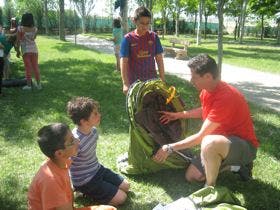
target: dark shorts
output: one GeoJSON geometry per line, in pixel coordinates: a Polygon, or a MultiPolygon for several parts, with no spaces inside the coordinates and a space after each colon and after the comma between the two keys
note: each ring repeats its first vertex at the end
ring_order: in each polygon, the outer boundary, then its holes
{"type": "MultiPolygon", "coordinates": [[[[235,136],[231,136],[226,138],[231,142],[230,145],[229,152],[226,158],[222,161],[221,165],[220,170],[224,168],[226,166],[232,166],[230,165],[239,166],[244,166],[251,162],[256,158],[256,154],[257,150],[249,141],[247,141],[235,136]]],[[[199,171],[205,175],[204,167],[201,161],[201,156],[197,156],[193,158],[191,162],[199,171]]]]}
{"type": "Polygon", "coordinates": [[[78,187],[74,186],[75,190],[82,192],[82,193],[91,198],[95,201],[101,204],[108,204],[116,194],[118,190],[121,183],[123,182],[124,178],[110,170],[102,166],[101,166],[96,175],[86,184],[82,186],[78,186],[78,187]]]}

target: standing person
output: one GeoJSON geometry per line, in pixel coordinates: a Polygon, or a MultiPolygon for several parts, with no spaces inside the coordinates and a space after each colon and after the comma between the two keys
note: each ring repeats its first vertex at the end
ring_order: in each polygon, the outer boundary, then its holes
{"type": "Polygon", "coordinates": [[[69,174],[69,167],[71,163],[70,157],[76,155],[78,150],[78,139],[75,138],[67,125],[60,123],[56,123],[54,124],[48,125],[41,128],[38,133],[38,143],[41,150],[48,158],[42,165],[34,177],[28,191],[28,210],[116,210],[116,208],[109,206],[92,206],[80,208],[73,208],[73,192],[71,186],[69,174]]]}
{"type": "Polygon", "coordinates": [[[36,83],[34,83],[35,87],[38,89],[42,89],[42,87],[40,81],[40,73],[38,65],[38,51],[37,46],[35,41],[37,33],[37,29],[34,25],[34,21],[33,16],[31,13],[26,13],[22,15],[21,24],[21,25],[18,29],[17,33],[18,37],[18,41],[20,42],[21,50],[23,58],[25,68],[25,72],[27,81],[27,85],[23,87],[23,90],[31,90],[32,88],[32,83],[31,72],[33,69],[33,71],[35,75],[36,83]]]}
{"type": "Polygon", "coordinates": [[[16,39],[16,34],[6,34],[4,35],[0,35],[0,43],[2,44],[4,51],[4,61],[3,78],[5,79],[9,79],[10,71],[10,60],[9,62],[10,55],[10,51],[14,46],[14,48],[17,53],[17,57],[19,57],[20,54],[19,49],[16,43],[17,37],[16,39]]]}
{"type": "Polygon", "coordinates": [[[11,18],[10,28],[9,33],[12,34],[16,33],[17,31],[17,26],[18,28],[17,23],[17,22],[15,17],[11,18]]]}
{"type": "Polygon", "coordinates": [[[129,183],[122,177],[100,164],[96,155],[96,151],[98,136],[97,130],[95,126],[99,125],[101,116],[99,112],[99,104],[92,99],[85,97],[78,97],[68,102],[67,109],[69,115],[76,126],[72,131],[75,137],[79,139],[80,143],[77,156],[72,158],[73,162],[70,169],[71,177],[74,187],[74,188],[95,201],[101,203],[116,206],[124,203],[127,197],[127,193],[129,190],[129,183]]]}
{"type": "Polygon", "coordinates": [[[120,54],[121,60],[121,73],[123,85],[123,93],[126,94],[130,85],[137,80],[145,81],[150,79],[157,78],[155,59],[158,67],[159,75],[162,81],[165,81],[164,72],[163,55],[162,57],[163,50],[159,38],[155,32],[149,31],[149,29],[151,22],[151,15],[150,11],[146,8],[142,6],[136,9],[134,15],[133,21],[136,26],[135,30],[126,34],[123,40],[122,39],[120,54]]]}
{"type": "Polygon", "coordinates": [[[161,123],[166,124],[173,120],[181,118],[202,118],[204,122],[199,132],[190,136],[183,140],[175,143],[164,145],[158,150],[154,157],[154,161],[161,162],[165,161],[169,154],[175,151],[193,147],[197,145],[201,145],[201,152],[199,158],[194,158],[191,164],[186,171],[185,177],[189,181],[204,181],[206,178],[206,185],[210,186],[214,186],[220,170],[225,169],[225,167],[239,169],[238,173],[244,181],[250,179],[252,175],[253,160],[256,158],[256,153],[259,143],[256,137],[248,105],[243,95],[237,89],[226,83],[220,80],[218,69],[215,60],[206,54],[200,54],[189,61],[188,65],[191,71],[191,81],[200,93],[201,107],[188,111],[174,113],[170,112],[162,112],[160,119],[161,123]],[[236,167],[228,167],[230,166],[238,166],[236,167]]]}
{"type": "Polygon", "coordinates": [[[113,22],[113,37],[114,49],[116,60],[116,67],[117,71],[120,71],[120,47],[121,41],[123,37],[123,33],[121,27],[121,23],[120,19],[114,19],[113,22]]]}

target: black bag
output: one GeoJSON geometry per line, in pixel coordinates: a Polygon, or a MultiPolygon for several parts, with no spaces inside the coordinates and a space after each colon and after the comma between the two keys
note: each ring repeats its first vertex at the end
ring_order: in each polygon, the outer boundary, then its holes
{"type": "Polygon", "coordinates": [[[27,81],[24,77],[24,79],[7,79],[2,81],[2,87],[7,87],[5,88],[14,87],[19,87],[27,85],[27,81]]]}

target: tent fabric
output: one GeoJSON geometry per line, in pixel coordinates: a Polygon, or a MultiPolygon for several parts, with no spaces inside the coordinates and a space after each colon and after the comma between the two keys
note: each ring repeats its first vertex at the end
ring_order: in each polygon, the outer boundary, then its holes
{"type": "MultiPolygon", "coordinates": [[[[170,103],[166,104],[167,99],[170,98],[170,90],[165,83],[157,79],[143,82],[141,81],[137,81],[131,85],[127,95],[126,103],[128,115],[130,122],[130,127],[129,132],[130,138],[128,154],[128,158],[120,158],[118,162],[118,167],[121,172],[128,174],[135,174],[155,172],[162,169],[173,168],[185,168],[188,166],[189,162],[184,159],[176,153],[171,154],[165,162],[161,164],[154,162],[152,159],[153,154],[159,149],[161,145],[178,141],[186,137],[187,129],[187,120],[177,120],[164,125],[159,122],[160,115],[157,111],[173,111],[175,112],[184,110],[184,106],[178,94],[175,94],[170,103]]],[[[190,156],[191,152],[187,150],[183,152],[189,156],[190,156]]]]}
{"type": "Polygon", "coordinates": [[[153,210],[175,210],[173,209],[180,210],[245,210],[247,209],[241,206],[240,207],[240,202],[235,196],[228,188],[220,186],[209,186],[201,189],[193,193],[187,197],[183,197],[171,203],[164,206],[162,204],[158,204],[153,210]]]}

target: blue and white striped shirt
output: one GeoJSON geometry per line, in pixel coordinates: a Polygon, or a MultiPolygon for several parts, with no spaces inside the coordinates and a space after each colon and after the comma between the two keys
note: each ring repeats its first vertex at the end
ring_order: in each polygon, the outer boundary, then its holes
{"type": "Polygon", "coordinates": [[[74,137],[79,139],[80,141],[77,156],[71,158],[73,162],[72,163],[70,169],[70,173],[73,185],[76,186],[81,186],[85,184],[91,180],[96,174],[100,168],[100,164],[96,155],[96,149],[97,145],[98,135],[96,128],[92,128],[91,132],[87,135],[82,134],[76,127],[72,131],[74,137]]]}

